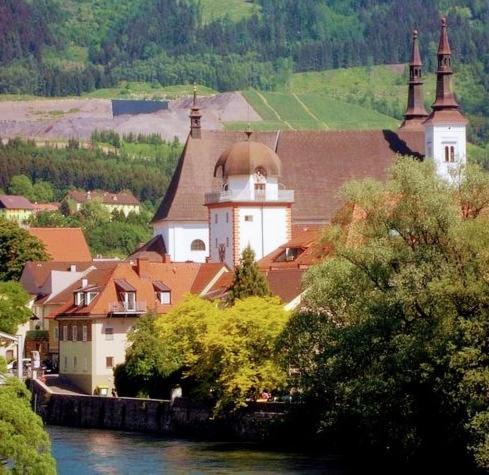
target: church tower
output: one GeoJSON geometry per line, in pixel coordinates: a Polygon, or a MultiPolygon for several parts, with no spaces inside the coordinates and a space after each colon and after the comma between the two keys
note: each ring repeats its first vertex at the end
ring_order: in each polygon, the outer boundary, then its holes
{"type": "Polygon", "coordinates": [[[406,112],[404,116],[404,120],[400,128],[403,129],[412,129],[423,130],[422,122],[429,116],[424,106],[423,89],[422,64],[418,41],[418,34],[417,30],[414,30],[412,40],[412,49],[409,67],[409,85],[408,102],[406,112]]]}
{"type": "Polygon", "coordinates": [[[436,99],[432,107],[433,111],[424,123],[425,129],[425,157],[434,161],[438,175],[452,183],[456,178],[456,172],[466,164],[466,128],[468,121],[460,111],[459,106],[453,94],[451,81],[453,73],[451,61],[451,51],[448,38],[446,18],[442,18],[439,46],[437,55],[438,59],[436,99]]]}
{"type": "Polygon", "coordinates": [[[193,95],[193,101],[190,115],[191,125],[191,129],[190,133],[193,139],[201,139],[201,124],[202,114],[200,108],[197,103],[197,88],[194,84],[193,95]]]}
{"type": "Polygon", "coordinates": [[[291,207],[294,201],[294,191],[281,189],[278,180],[281,174],[281,161],[277,154],[264,144],[249,140],[252,132],[248,132],[248,140],[236,143],[221,155],[215,167],[214,176],[221,180],[221,191],[206,194],[205,202],[208,209],[210,241],[210,262],[224,262],[231,268],[235,267],[239,262],[242,251],[249,246],[254,250],[257,261],[291,239],[291,207]]]}

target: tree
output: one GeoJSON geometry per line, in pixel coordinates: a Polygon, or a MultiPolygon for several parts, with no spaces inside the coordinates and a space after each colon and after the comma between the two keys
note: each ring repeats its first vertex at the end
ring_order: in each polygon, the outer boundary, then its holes
{"type": "Polygon", "coordinates": [[[20,325],[28,321],[32,313],[28,308],[29,296],[20,283],[9,281],[11,282],[0,282],[0,331],[15,335],[20,325]]]}
{"type": "Polygon", "coordinates": [[[17,280],[20,278],[23,269],[26,262],[31,261],[42,261],[48,259],[43,243],[13,222],[0,218],[0,281],[17,280]]]}
{"type": "Polygon", "coordinates": [[[49,182],[43,181],[38,181],[33,185],[32,198],[35,202],[48,203],[54,201],[54,192],[52,187],[49,182]]]}
{"type": "Polygon", "coordinates": [[[217,411],[232,409],[244,405],[247,398],[253,398],[265,389],[270,391],[284,388],[286,373],[279,367],[275,352],[275,344],[288,319],[288,314],[277,299],[252,297],[237,302],[235,306],[222,309],[212,302],[194,296],[189,296],[167,314],[157,318],[147,317],[139,320],[129,338],[131,345],[127,350],[125,370],[119,374],[122,383],[127,374],[132,379],[130,384],[139,384],[144,393],[155,394],[157,386],[169,385],[164,381],[172,380],[172,384],[180,383],[191,396],[212,401],[217,411]]]}
{"type": "Polygon", "coordinates": [[[33,185],[31,179],[25,175],[17,175],[12,177],[9,188],[9,193],[13,195],[20,195],[26,197],[28,200],[33,199],[34,194],[33,191],[33,185]]]}
{"type": "Polygon", "coordinates": [[[235,269],[234,279],[229,296],[229,303],[233,304],[237,300],[252,296],[260,296],[262,297],[270,295],[270,291],[265,277],[258,267],[255,261],[255,253],[249,246],[243,251],[240,264],[235,269]]]}
{"type": "Polygon", "coordinates": [[[85,227],[91,229],[100,224],[109,222],[111,217],[110,213],[106,207],[103,204],[100,199],[94,199],[85,202],[81,207],[80,210],[77,214],[78,219],[83,222],[85,227]]]}
{"type": "Polygon", "coordinates": [[[456,457],[463,460],[463,453],[471,454],[479,468],[489,467],[489,379],[489,252],[489,175],[471,167],[466,170],[466,177],[458,187],[451,187],[436,176],[430,163],[418,163],[407,158],[398,161],[385,185],[368,180],[349,184],[343,193],[350,206],[363,211],[364,219],[337,224],[325,237],[335,244],[335,255],[309,270],[305,280],[306,293],[303,310],[292,318],[283,335],[280,345],[286,368],[292,366],[299,370],[298,384],[303,388],[305,397],[317,411],[318,430],[343,441],[346,446],[395,457],[399,461],[440,460],[439,455],[450,463],[456,457]]]}
{"type": "Polygon", "coordinates": [[[20,474],[36,473],[49,475],[56,474],[56,468],[55,461],[50,452],[50,443],[48,435],[44,430],[41,418],[32,411],[30,405],[31,395],[23,383],[15,378],[5,376],[5,361],[0,357],[0,376],[3,380],[3,384],[0,384],[0,470],[3,474],[6,466],[11,473],[20,474]]]}

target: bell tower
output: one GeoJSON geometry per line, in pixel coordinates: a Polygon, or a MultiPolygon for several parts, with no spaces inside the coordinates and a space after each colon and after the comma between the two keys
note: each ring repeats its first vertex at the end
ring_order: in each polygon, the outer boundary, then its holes
{"type": "Polygon", "coordinates": [[[429,116],[424,106],[423,89],[422,64],[418,41],[418,34],[417,30],[413,30],[412,43],[412,49],[409,67],[409,87],[407,108],[404,116],[404,120],[400,128],[403,129],[412,129],[423,130],[422,122],[429,116]]]}
{"type": "Polygon", "coordinates": [[[425,157],[434,161],[438,175],[451,183],[456,182],[458,173],[466,164],[466,128],[468,121],[461,112],[452,90],[452,71],[451,52],[448,37],[446,18],[442,18],[439,46],[437,55],[438,59],[436,99],[432,106],[432,112],[424,123],[425,129],[425,157]]]}

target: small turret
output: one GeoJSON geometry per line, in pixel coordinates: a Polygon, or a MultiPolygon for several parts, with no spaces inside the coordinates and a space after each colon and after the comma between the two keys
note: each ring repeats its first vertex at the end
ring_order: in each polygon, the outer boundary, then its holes
{"type": "Polygon", "coordinates": [[[201,139],[201,122],[202,114],[200,108],[197,103],[197,88],[194,84],[193,95],[193,101],[190,115],[191,125],[191,131],[190,133],[193,139],[201,139]]]}

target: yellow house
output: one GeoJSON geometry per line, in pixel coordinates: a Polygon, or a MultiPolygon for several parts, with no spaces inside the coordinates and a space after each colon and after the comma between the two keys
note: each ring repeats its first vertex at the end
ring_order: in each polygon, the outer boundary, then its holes
{"type": "Polygon", "coordinates": [[[92,200],[99,200],[111,213],[115,210],[120,212],[122,211],[126,217],[132,212],[136,213],[140,213],[140,201],[129,191],[125,191],[118,193],[113,193],[102,191],[84,191],[72,190],[67,194],[67,199],[73,200],[76,204],[76,209],[78,212],[83,204],[92,200]]]}
{"type": "Polygon", "coordinates": [[[0,214],[7,219],[21,224],[29,220],[29,218],[33,215],[35,208],[33,204],[26,198],[22,196],[12,195],[0,195],[0,214]]]}

